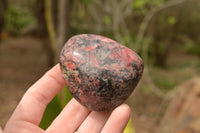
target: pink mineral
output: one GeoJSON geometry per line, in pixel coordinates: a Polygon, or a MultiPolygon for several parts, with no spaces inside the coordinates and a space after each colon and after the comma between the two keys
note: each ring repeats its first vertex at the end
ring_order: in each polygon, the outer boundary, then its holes
{"type": "Polygon", "coordinates": [[[114,109],[117,106],[123,103],[133,91],[140,79],[142,75],[144,66],[142,60],[135,52],[128,48],[108,38],[102,36],[90,34],[80,34],[82,35],[77,35],[68,40],[68,41],[64,46],[61,52],[60,57],[60,63],[62,72],[67,86],[69,90],[75,99],[83,105],[89,109],[97,111],[106,111],[114,109]]]}

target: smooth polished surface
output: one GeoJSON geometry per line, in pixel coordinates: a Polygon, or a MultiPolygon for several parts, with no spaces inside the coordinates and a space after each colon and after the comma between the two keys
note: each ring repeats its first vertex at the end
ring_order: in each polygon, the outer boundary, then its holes
{"type": "Polygon", "coordinates": [[[128,48],[108,38],[102,36],[90,34],[81,34],[70,38],[63,48],[60,55],[60,63],[63,76],[65,80],[67,86],[74,98],[89,109],[97,111],[106,111],[111,110],[125,101],[132,92],[136,86],[142,75],[144,66],[141,58],[134,52],[128,48]]]}

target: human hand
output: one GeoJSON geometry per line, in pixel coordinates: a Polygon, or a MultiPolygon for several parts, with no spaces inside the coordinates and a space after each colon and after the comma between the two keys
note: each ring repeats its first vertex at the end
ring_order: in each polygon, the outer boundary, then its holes
{"type": "MultiPolygon", "coordinates": [[[[44,112],[47,105],[54,97],[64,86],[65,84],[58,64],[49,71],[39,80],[33,85],[29,88],[23,97],[9,120],[5,126],[4,133],[101,133],[122,133],[130,117],[130,109],[128,105],[124,104],[116,108],[111,112],[101,112],[91,111],[86,108],[80,104],[74,99],[69,102],[62,111],[52,123],[46,130],[39,128],[39,124],[42,118],[44,112]]],[[[1,128],[0,132],[1,133],[1,128]]]]}

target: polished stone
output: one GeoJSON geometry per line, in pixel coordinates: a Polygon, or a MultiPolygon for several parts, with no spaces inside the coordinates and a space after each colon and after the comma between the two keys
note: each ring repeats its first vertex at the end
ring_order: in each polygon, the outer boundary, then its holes
{"type": "Polygon", "coordinates": [[[142,60],[135,52],[128,48],[108,38],[102,36],[90,34],[80,34],[82,35],[77,35],[70,38],[63,48],[60,55],[60,64],[64,79],[68,88],[75,99],[83,105],[89,109],[97,111],[106,111],[111,110],[125,101],[132,92],[136,86],[142,75],[144,66],[142,60]]]}

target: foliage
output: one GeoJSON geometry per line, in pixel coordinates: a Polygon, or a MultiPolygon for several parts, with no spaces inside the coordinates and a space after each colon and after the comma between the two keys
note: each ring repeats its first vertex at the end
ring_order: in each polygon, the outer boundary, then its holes
{"type": "Polygon", "coordinates": [[[199,62],[195,65],[195,69],[197,69],[197,72],[200,76],[200,62],[199,62]]]}
{"type": "Polygon", "coordinates": [[[151,70],[155,72],[152,75],[152,79],[153,81],[162,91],[167,92],[173,89],[174,89],[175,86],[178,85],[179,82],[178,79],[171,78],[170,74],[167,73],[167,71],[171,68],[168,68],[168,70],[165,68],[155,67],[151,70]]]}
{"type": "MultiPolygon", "coordinates": [[[[67,88],[68,87],[64,87],[62,93],[59,94],[55,96],[55,98],[48,104],[43,116],[43,117],[39,126],[43,129],[44,129],[44,130],[48,128],[53,121],[59,114],[68,102],[71,100],[72,96],[67,88]]],[[[135,133],[134,129],[132,125],[132,120],[130,119],[124,131],[124,133],[135,133]]]]}
{"type": "Polygon", "coordinates": [[[172,81],[169,79],[158,77],[154,77],[154,81],[156,85],[160,87],[162,89],[164,89],[168,91],[173,89],[177,84],[175,81],[172,81]]]}
{"type": "Polygon", "coordinates": [[[81,0],[81,1],[84,5],[88,5],[92,2],[89,0],[81,0]]]}
{"type": "Polygon", "coordinates": [[[23,8],[19,6],[13,5],[11,6],[10,6],[6,12],[5,17],[5,30],[14,34],[14,35],[18,35],[22,30],[24,28],[30,24],[34,23],[35,21],[34,17],[32,16],[30,11],[26,8],[23,7],[23,8]]]}
{"type": "Polygon", "coordinates": [[[43,129],[47,129],[52,122],[59,114],[67,103],[71,100],[72,96],[67,88],[68,87],[64,87],[61,94],[56,95],[56,96],[48,105],[45,111],[41,122],[39,126],[43,129]]]}
{"type": "Polygon", "coordinates": [[[132,3],[132,7],[138,9],[146,8],[148,5],[153,6],[159,6],[163,4],[164,0],[151,0],[153,1],[145,0],[134,0],[132,3]]]}
{"type": "Polygon", "coordinates": [[[55,118],[58,116],[62,109],[61,106],[58,95],[48,104],[45,111],[43,117],[39,126],[43,129],[47,129],[55,118]]]}
{"type": "Polygon", "coordinates": [[[133,125],[132,120],[133,119],[130,119],[123,133],[135,133],[135,131],[132,125],[133,125]]]}
{"type": "Polygon", "coordinates": [[[173,16],[169,16],[168,19],[168,23],[172,25],[176,24],[177,21],[175,17],[173,16]]]}
{"type": "Polygon", "coordinates": [[[112,21],[112,18],[111,17],[106,15],[106,16],[103,17],[103,23],[106,25],[110,25],[112,21]]]}
{"type": "Polygon", "coordinates": [[[146,0],[134,0],[131,5],[131,7],[137,11],[138,12],[144,15],[145,13],[146,15],[149,9],[147,8],[154,6],[159,6],[163,4],[164,0],[150,0],[152,1],[146,0]]]}
{"type": "Polygon", "coordinates": [[[143,93],[147,93],[147,95],[150,91],[150,86],[148,84],[144,84],[141,86],[141,90],[143,93]]]}
{"type": "Polygon", "coordinates": [[[188,53],[192,54],[196,54],[196,55],[200,56],[200,45],[199,45],[193,40],[189,39],[185,39],[185,41],[184,50],[188,53]]]}

